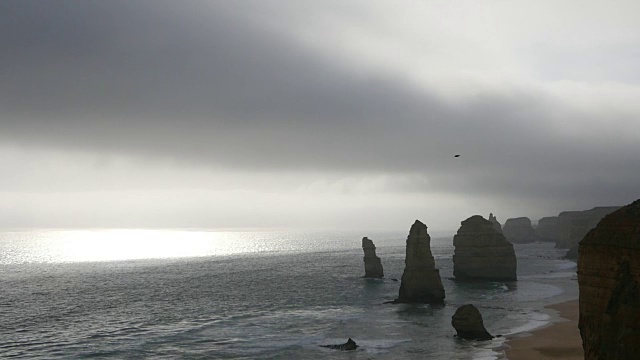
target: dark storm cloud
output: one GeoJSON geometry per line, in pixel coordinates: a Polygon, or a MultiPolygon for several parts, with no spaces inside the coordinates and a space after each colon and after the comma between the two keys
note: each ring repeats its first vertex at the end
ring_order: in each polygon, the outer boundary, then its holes
{"type": "Polygon", "coordinates": [[[298,31],[286,18],[286,2],[273,2],[263,17],[277,17],[281,6],[283,18],[261,22],[260,12],[267,6],[252,7],[240,2],[173,2],[153,1],[0,1],[0,44],[4,50],[0,62],[0,140],[5,143],[174,158],[183,161],[230,168],[271,171],[314,170],[425,175],[430,181],[407,184],[407,189],[529,196],[568,196],[620,201],[635,192],[640,179],[639,145],[611,141],[593,145],[580,138],[556,134],[552,126],[563,106],[549,95],[528,89],[507,95],[492,91],[462,103],[443,100],[435,89],[420,87],[390,73],[366,71],[326,53],[323,57],[283,35],[281,30],[298,31]],[[453,153],[462,153],[462,158],[454,159],[453,153]]]}

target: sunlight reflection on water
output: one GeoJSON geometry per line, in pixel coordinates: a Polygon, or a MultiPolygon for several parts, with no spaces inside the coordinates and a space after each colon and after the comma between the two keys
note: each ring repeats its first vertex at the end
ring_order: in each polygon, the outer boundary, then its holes
{"type": "MultiPolygon", "coordinates": [[[[77,262],[112,261],[121,260],[219,256],[248,253],[336,250],[360,248],[362,232],[313,232],[291,231],[191,231],[169,230],[113,230],[42,230],[7,232],[0,232],[0,264],[77,262]]],[[[372,235],[376,235],[377,244],[404,245],[404,234],[391,232],[380,232],[372,235]]]]}

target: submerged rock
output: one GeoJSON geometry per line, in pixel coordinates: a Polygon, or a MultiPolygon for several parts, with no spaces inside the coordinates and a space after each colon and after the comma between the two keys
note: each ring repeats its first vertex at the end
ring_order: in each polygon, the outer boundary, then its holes
{"type": "Polygon", "coordinates": [[[347,342],[343,344],[333,345],[319,345],[322,347],[328,348],[332,349],[345,351],[356,350],[358,346],[351,338],[348,338],[347,342]]]}
{"type": "Polygon", "coordinates": [[[495,216],[491,213],[490,212],[489,219],[489,220],[492,224],[498,233],[502,234],[503,233],[501,224],[500,224],[495,216]]]}
{"type": "Polygon", "coordinates": [[[604,217],[595,228],[588,233],[580,243],[578,265],[579,301],[579,325],[585,355],[585,359],[640,359],[640,199],[604,217]]]}
{"type": "Polygon", "coordinates": [[[492,335],[488,333],[483,324],[482,316],[477,308],[471,304],[467,304],[459,307],[453,316],[451,324],[455,328],[458,337],[469,340],[489,340],[494,339],[492,335]]]}
{"type": "Polygon", "coordinates": [[[401,284],[399,292],[399,296],[393,303],[417,303],[440,304],[444,302],[445,294],[438,269],[436,269],[434,259],[430,247],[430,237],[427,231],[427,226],[420,221],[416,220],[412,226],[406,241],[406,251],[405,268],[401,280],[401,284]]]}
{"type": "Polygon", "coordinates": [[[384,276],[383,269],[380,258],[376,254],[376,248],[372,241],[365,236],[362,240],[362,246],[364,253],[365,274],[364,277],[367,278],[383,278],[384,276]]]}
{"type": "Polygon", "coordinates": [[[504,226],[502,230],[504,235],[509,242],[513,243],[528,243],[536,241],[537,237],[531,223],[530,219],[526,217],[521,217],[517,218],[511,218],[506,221],[504,226]]]}
{"type": "Polygon", "coordinates": [[[454,268],[454,276],[459,280],[485,280],[508,281],[516,280],[517,261],[513,245],[500,233],[496,229],[492,223],[478,214],[463,221],[457,233],[452,240],[455,247],[453,258],[454,268]]]}

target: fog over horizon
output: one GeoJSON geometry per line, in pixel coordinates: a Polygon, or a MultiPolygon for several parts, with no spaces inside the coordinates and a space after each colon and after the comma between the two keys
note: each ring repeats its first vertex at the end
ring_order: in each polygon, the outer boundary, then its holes
{"type": "Polygon", "coordinates": [[[565,211],[626,204],[640,198],[640,41],[640,3],[632,1],[537,1],[486,2],[448,1],[169,1],[163,0],[57,1],[7,0],[0,2],[0,131],[0,228],[244,228],[383,229],[406,230],[418,218],[437,234],[455,231],[469,215],[495,213],[501,223],[510,217],[529,216],[533,221],[565,211]]]}

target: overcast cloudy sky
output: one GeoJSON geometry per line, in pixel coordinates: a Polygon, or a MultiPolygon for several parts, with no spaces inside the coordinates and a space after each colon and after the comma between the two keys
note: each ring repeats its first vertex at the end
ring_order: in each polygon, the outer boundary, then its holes
{"type": "Polygon", "coordinates": [[[468,215],[496,213],[500,221],[517,216],[539,217],[601,205],[622,205],[640,198],[640,1],[324,1],[228,1],[100,0],[56,1],[2,0],[0,10],[0,227],[84,227],[325,228],[404,229],[419,218],[435,232],[455,230],[468,215]]]}

